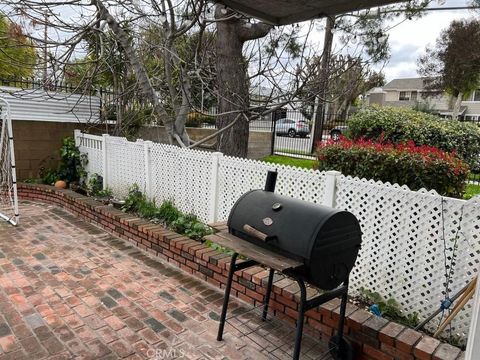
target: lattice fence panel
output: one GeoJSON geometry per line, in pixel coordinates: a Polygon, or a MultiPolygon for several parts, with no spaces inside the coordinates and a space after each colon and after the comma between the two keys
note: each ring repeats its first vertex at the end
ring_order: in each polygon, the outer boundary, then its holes
{"type": "Polygon", "coordinates": [[[259,161],[223,156],[220,161],[219,182],[219,219],[227,219],[231,209],[239,197],[246,192],[253,189],[260,189],[264,187],[267,171],[277,169],[278,173],[276,192],[281,194],[317,203],[322,203],[324,195],[325,181],[325,173],[317,171],[274,164],[269,164],[259,161]]]}
{"type": "Polygon", "coordinates": [[[212,196],[212,163],[213,157],[211,153],[201,151],[185,149],[169,145],[161,144],[153,144],[151,151],[151,161],[152,193],[157,202],[160,203],[165,200],[172,200],[179,209],[186,213],[192,213],[198,216],[202,221],[207,222],[211,221],[210,216],[210,207],[212,196]]]}
{"type": "Polygon", "coordinates": [[[96,174],[103,176],[103,138],[100,136],[95,136],[83,134],[79,134],[76,139],[80,152],[87,155],[88,161],[85,168],[89,176],[96,174]]]}
{"type": "Polygon", "coordinates": [[[144,145],[143,141],[130,142],[124,138],[114,137],[107,137],[106,143],[107,151],[107,185],[116,197],[123,198],[128,194],[128,190],[133,184],[137,184],[142,192],[145,192],[145,186],[146,186],[144,145]]]}
{"type": "MultiPolygon", "coordinates": [[[[480,241],[478,233],[480,222],[480,205],[474,200],[467,202],[457,199],[445,198],[433,192],[420,191],[414,192],[405,187],[341,176],[337,184],[336,207],[350,211],[358,217],[363,231],[363,242],[357,262],[351,276],[351,292],[357,296],[362,288],[377,292],[385,298],[393,298],[398,302],[404,312],[408,314],[418,313],[420,319],[424,319],[438,308],[445,297],[447,280],[446,273],[452,269],[448,282],[448,290],[451,295],[463,287],[476,273],[480,256],[480,241]]],[[[453,333],[461,337],[465,336],[468,331],[471,306],[469,303],[452,324],[453,333]]],[[[429,324],[430,330],[434,330],[439,323],[434,321],[429,324]]]]}

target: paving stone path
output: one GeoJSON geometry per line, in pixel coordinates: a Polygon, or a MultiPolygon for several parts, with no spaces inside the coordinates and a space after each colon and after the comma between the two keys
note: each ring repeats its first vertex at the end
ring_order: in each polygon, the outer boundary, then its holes
{"type": "MultiPolygon", "coordinates": [[[[262,346],[241,337],[238,330],[227,323],[224,342],[216,342],[217,323],[223,296],[222,292],[158,259],[149,256],[127,242],[114,237],[55,206],[23,201],[20,206],[21,220],[19,227],[13,227],[3,222],[0,223],[0,360],[13,359],[206,359],[248,359],[257,360],[273,358],[264,355],[262,346]]],[[[246,306],[236,300],[231,300],[231,312],[244,310],[246,306]]],[[[285,329],[280,333],[291,332],[291,329],[285,329]]],[[[311,354],[307,359],[319,358],[311,354]]]]}

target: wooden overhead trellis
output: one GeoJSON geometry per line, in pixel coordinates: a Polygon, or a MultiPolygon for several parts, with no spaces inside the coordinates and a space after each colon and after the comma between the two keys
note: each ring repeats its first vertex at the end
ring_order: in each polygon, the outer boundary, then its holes
{"type": "Polygon", "coordinates": [[[390,0],[355,0],[351,1],[347,0],[252,0],[213,0],[217,3],[223,4],[228,7],[236,11],[270,24],[275,25],[286,25],[303,21],[346,13],[354,11],[397,3],[406,1],[390,0]]]}

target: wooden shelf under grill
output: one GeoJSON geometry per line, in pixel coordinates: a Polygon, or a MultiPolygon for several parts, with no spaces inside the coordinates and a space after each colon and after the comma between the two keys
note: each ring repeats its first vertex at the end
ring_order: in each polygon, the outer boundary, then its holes
{"type": "Polygon", "coordinates": [[[205,239],[209,240],[219,245],[227,248],[254,261],[278,271],[283,272],[286,270],[298,268],[304,265],[302,262],[283,256],[277,253],[251,243],[247,241],[232,235],[227,232],[227,227],[225,222],[210,224],[211,227],[220,231],[215,234],[206,236],[205,239]]]}

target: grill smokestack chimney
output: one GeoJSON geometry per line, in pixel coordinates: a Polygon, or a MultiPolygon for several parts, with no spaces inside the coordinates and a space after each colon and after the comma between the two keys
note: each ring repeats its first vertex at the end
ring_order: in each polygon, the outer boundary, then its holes
{"type": "Polygon", "coordinates": [[[277,177],[278,174],[276,170],[274,171],[268,171],[265,185],[264,190],[270,192],[274,192],[275,190],[276,183],[277,177]]]}

